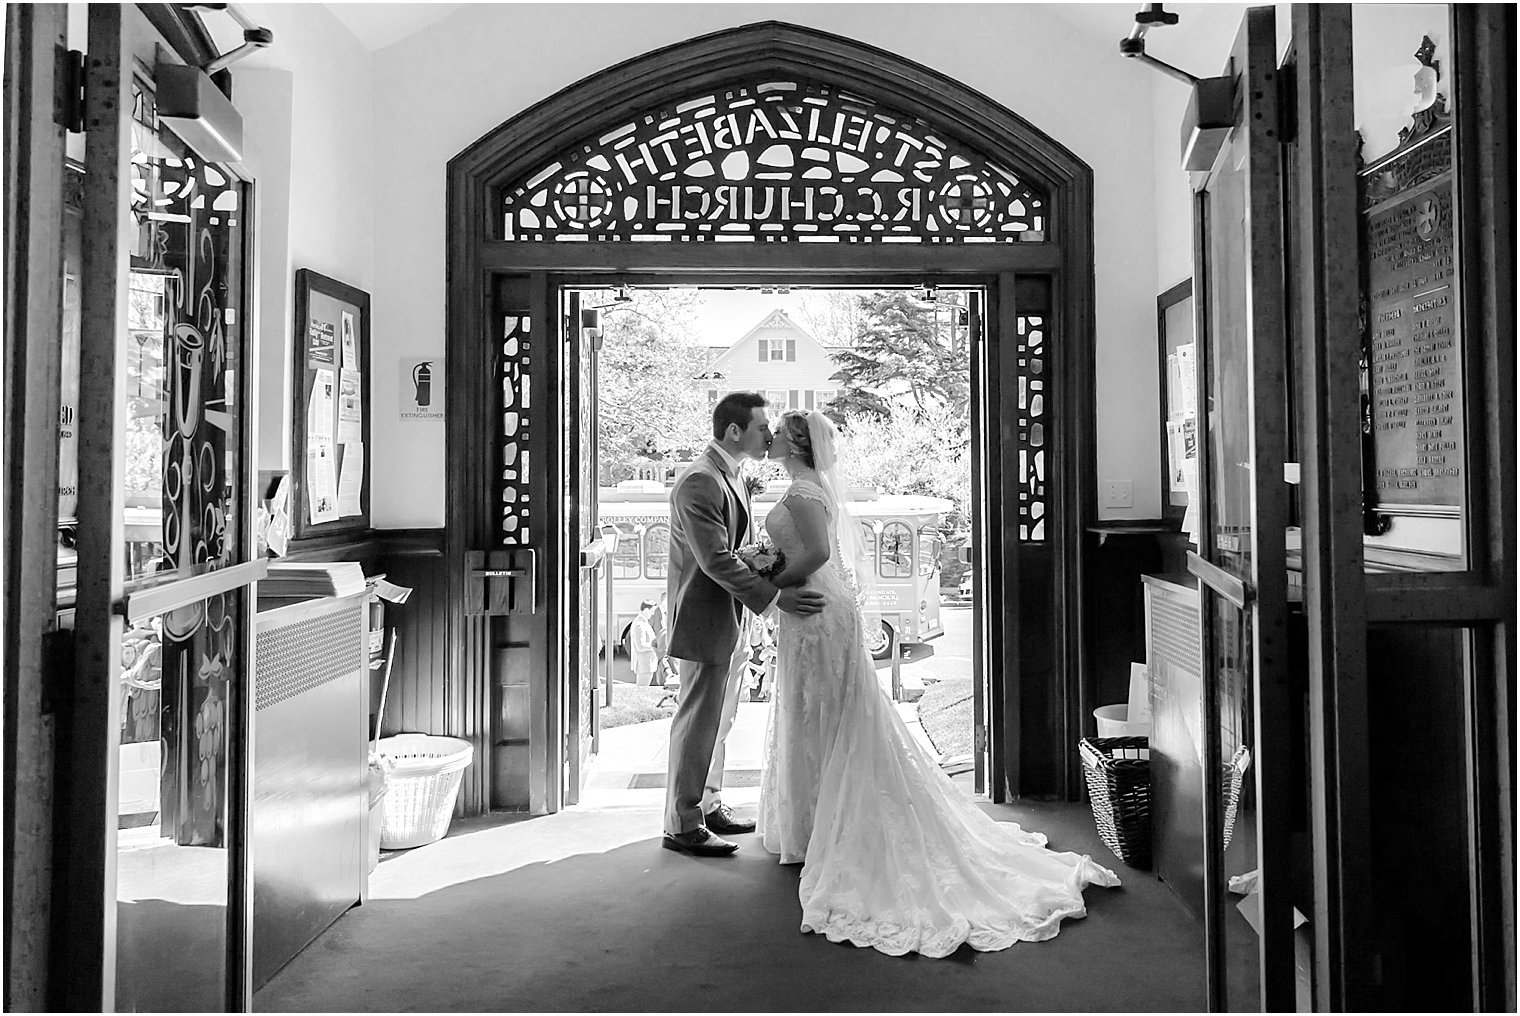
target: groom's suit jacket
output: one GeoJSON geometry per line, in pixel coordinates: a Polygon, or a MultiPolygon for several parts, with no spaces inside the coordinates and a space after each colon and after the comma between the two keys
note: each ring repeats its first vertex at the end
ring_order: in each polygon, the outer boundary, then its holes
{"type": "Polygon", "coordinates": [[[761,613],[777,595],[775,587],[749,570],[732,552],[744,542],[751,520],[749,500],[741,478],[731,475],[719,454],[710,446],[677,478],[670,493],[671,519],[668,565],[668,604],[670,611],[669,656],[702,663],[727,663],[737,646],[744,606],[761,613]]]}

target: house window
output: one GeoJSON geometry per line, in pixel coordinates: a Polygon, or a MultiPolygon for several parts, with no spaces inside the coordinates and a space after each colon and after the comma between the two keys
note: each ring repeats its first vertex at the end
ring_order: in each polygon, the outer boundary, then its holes
{"type": "Polygon", "coordinates": [[[799,390],[789,390],[789,396],[788,405],[790,409],[799,409],[801,406],[799,395],[799,390]]]}
{"type": "Polygon", "coordinates": [[[811,410],[815,408],[815,392],[811,390],[807,390],[805,393],[805,407],[807,410],[811,410]]]}
{"type": "Polygon", "coordinates": [[[816,396],[818,409],[824,408],[837,397],[837,390],[831,389],[817,390],[816,396]]]}
{"type": "Polygon", "coordinates": [[[707,393],[709,408],[715,407],[721,396],[719,389],[708,389],[707,393]]]}
{"type": "Polygon", "coordinates": [[[761,339],[758,343],[758,359],[763,362],[784,361],[796,361],[796,339],[774,339],[761,339]]]}
{"type": "Polygon", "coordinates": [[[784,411],[787,407],[787,392],[784,390],[766,390],[765,395],[771,409],[777,412],[784,411]]]}

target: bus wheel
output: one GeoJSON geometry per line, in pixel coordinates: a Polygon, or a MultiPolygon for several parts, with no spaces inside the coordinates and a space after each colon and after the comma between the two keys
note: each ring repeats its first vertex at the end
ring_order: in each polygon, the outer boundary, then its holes
{"type": "Polygon", "coordinates": [[[885,660],[889,658],[894,630],[887,621],[882,620],[878,631],[874,633],[874,638],[869,634],[866,640],[868,649],[875,660],[885,660]]]}

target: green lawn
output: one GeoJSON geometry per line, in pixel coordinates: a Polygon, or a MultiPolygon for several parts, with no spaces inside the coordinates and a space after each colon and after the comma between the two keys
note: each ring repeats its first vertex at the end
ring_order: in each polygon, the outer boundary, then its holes
{"type": "Polygon", "coordinates": [[[665,693],[665,688],[657,686],[641,686],[617,682],[612,689],[612,706],[604,706],[601,712],[601,729],[645,722],[671,716],[675,710],[674,701],[667,701],[662,705],[657,705],[665,693]]]}
{"type": "Polygon", "coordinates": [[[928,686],[918,704],[919,718],[930,740],[942,755],[971,754],[973,742],[973,690],[970,678],[953,678],[940,681],[928,686]]]}

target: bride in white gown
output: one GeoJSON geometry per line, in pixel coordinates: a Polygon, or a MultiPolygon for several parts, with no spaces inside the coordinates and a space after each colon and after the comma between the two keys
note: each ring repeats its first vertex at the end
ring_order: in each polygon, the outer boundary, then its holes
{"type": "Polygon", "coordinates": [[[778,657],[758,820],[764,846],[785,864],[801,862],[802,929],[895,955],[948,956],[964,942],[983,952],[1055,937],[1062,919],[1084,917],[1083,887],[1119,885],[1116,875],[1084,855],[1047,850],[1046,837],[988,817],[952,783],[904,725],[880,683],[865,644],[855,576],[869,580],[857,524],[841,525],[844,485],[835,454],[837,433],[826,415],[793,411],[784,415],[768,457],[782,461],[794,481],[765,521],[767,533],[787,557],[777,585],[807,584],[827,597],[823,612],[806,617],[779,615],[778,657]]]}

